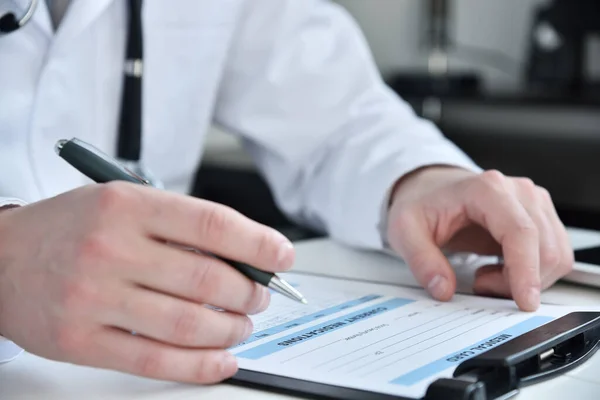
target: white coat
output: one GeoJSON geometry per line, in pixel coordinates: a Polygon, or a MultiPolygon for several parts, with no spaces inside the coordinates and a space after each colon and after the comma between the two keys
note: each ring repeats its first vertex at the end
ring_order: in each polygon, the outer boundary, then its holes
{"type": "MultiPolygon", "coordinates": [[[[201,158],[206,131],[213,122],[241,136],[272,188],[279,206],[291,216],[351,245],[381,249],[380,226],[388,193],[395,181],[410,170],[429,164],[447,164],[476,168],[468,158],[441,135],[434,125],[416,117],[409,106],[384,85],[365,41],[354,21],[338,6],[326,0],[145,0],[143,10],[144,37],[143,162],[172,191],[187,192],[201,158]]],[[[46,4],[42,0],[32,20],[24,28],[0,38],[0,196],[32,202],[81,186],[89,181],[56,155],[53,148],[58,139],[77,137],[91,143],[109,154],[115,154],[123,72],[127,0],[73,0],[58,30],[54,32],[46,4]]],[[[0,0],[21,15],[30,0],[0,0]]]]}

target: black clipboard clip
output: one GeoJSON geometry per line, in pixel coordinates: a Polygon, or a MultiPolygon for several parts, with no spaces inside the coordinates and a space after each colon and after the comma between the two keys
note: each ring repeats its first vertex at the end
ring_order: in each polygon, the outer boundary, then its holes
{"type": "Polygon", "coordinates": [[[521,388],[549,379],[566,372],[582,364],[593,355],[600,346],[600,312],[574,312],[566,315],[536,329],[517,337],[460,364],[451,378],[437,380],[430,385],[424,400],[505,400],[516,396],[521,388]]]}

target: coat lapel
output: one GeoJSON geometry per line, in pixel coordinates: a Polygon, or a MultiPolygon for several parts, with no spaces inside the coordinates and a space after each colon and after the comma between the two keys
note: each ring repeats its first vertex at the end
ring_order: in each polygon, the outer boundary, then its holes
{"type": "MultiPolygon", "coordinates": [[[[93,24],[110,5],[117,0],[72,0],[62,21],[56,34],[56,42],[64,43],[73,39],[88,27],[93,24]]],[[[125,1],[119,1],[125,8],[125,1]]]]}

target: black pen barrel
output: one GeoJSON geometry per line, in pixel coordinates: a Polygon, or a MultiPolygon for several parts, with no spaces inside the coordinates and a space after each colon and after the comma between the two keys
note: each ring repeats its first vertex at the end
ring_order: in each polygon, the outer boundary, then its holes
{"type": "Polygon", "coordinates": [[[80,145],[71,139],[70,141],[62,141],[57,149],[58,155],[71,165],[89,178],[98,183],[105,183],[116,180],[126,181],[139,184],[140,182],[125,169],[103,158],[99,153],[80,145]]]}
{"type": "Polygon", "coordinates": [[[220,259],[234,268],[248,278],[264,286],[268,287],[270,282],[274,275],[273,273],[267,272],[250,266],[246,264],[226,259],[220,259]]]}

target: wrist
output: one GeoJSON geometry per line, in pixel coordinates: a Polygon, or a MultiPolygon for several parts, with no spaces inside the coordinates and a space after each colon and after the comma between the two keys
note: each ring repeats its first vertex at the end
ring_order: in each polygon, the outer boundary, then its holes
{"type": "Polygon", "coordinates": [[[407,202],[418,199],[425,194],[460,180],[473,176],[476,172],[462,168],[453,166],[437,165],[433,165],[417,169],[403,176],[397,181],[392,189],[388,205],[388,209],[395,201],[407,202]]]}
{"type": "MultiPolygon", "coordinates": [[[[10,201],[0,205],[0,243],[5,242],[4,240],[8,228],[4,226],[4,221],[7,213],[12,209],[20,207],[23,203],[16,201],[10,201]]],[[[2,257],[0,257],[0,342],[4,337],[3,332],[7,332],[3,325],[4,317],[3,319],[4,309],[4,302],[1,295],[4,291],[2,288],[2,283],[6,281],[5,274],[6,264],[2,261],[2,257]]]]}

